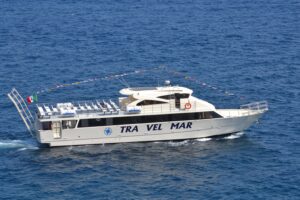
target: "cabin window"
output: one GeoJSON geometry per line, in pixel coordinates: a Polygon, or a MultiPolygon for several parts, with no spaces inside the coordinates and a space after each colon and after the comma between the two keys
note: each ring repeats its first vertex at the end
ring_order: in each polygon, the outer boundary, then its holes
{"type": "Polygon", "coordinates": [[[99,118],[95,119],[81,119],[78,124],[79,129],[81,127],[88,127],[101,126],[105,126],[106,124],[106,119],[104,118],[99,118]]]}
{"type": "Polygon", "coordinates": [[[62,128],[65,129],[72,129],[76,127],[77,121],[78,120],[63,120],[62,123],[62,128]]]}
{"type": "Polygon", "coordinates": [[[42,122],[42,130],[52,130],[52,122],[42,122]]]}
{"type": "Polygon", "coordinates": [[[164,122],[173,121],[186,121],[191,120],[206,119],[217,118],[221,118],[223,117],[214,112],[199,112],[195,113],[182,113],[178,114],[156,115],[142,116],[122,117],[108,118],[88,119],[84,119],[80,120],[78,126],[79,128],[86,127],[104,126],[117,125],[131,124],[150,123],[164,122]]]}
{"type": "Polygon", "coordinates": [[[210,112],[206,112],[205,114],[204,112],[204,119],[211,119],[212,118],[212,114],[210,112]]]}
{"type": "MultiPolygon", "coordinates": [[[[113,118],[106,118],[106,124],[107,126],[112,125],[113,125],[113,118]]],[[[104,120],[104,119],[103,118],[103,120],[104,120]]]]}
{"type": "Polygon", "coordinates": [[[143,117],[143,122],[141,123],[149,123],[158,122],[162,122],[171,121],[171,115],[154,115],[150,116],[147,116],[143,117]]]}
{"type": "Polygon", "coordinates": [[[163,104],[167,102],[156,101],[154,100],[145,100],[140,102],[136,105],[141,106],[151,105],[158,104],[163,104]]]}
{"type": "Polygon", "coordinates": [[[169,95],[166,95],[158,97],[159,98],[165,99],[166,100],[175,99],[175,95],[173,94],[169,95]]]}
{"type": "Polygon", "coordinates": [[[184,94],[178,93],[176,93],[174,94],[161,96],[157,98],[167,99],[165,100],[176,99],[189,98],[190,94],[182,93],[184,94]]]}
{"type": "Polygon", "coordinates": [[[191,120],[200,119],[196,117],[198,116],[194,114],[196,113],[184,113],[186,114],[181,114],[171,115],[171,121],[178,121],[191,120]]]}
{"type": "Polygon", "coordinates": [[[184,94],[178,93],[176,93],[175,96],[176,99],[189,98],[190,94],[182,93],[184,94]]]}
{"type": "Polygon", "coordinates": [[[219,114],[215,112],[210,112],[212,117],[213,118],[221,118],[223,117],[219,114]]]}

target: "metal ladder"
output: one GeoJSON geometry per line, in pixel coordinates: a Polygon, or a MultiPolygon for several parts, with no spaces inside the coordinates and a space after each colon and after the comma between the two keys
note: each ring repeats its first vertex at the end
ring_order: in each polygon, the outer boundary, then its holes
{"type": "Polygon", "coordinates": [[[34,129],[34,119],[24,100],[17,90],[14,87],[7,95],[9,98],[13,103],[18,111],[18,112],[25,124],[28,130],[33,137],[34,129]]]}

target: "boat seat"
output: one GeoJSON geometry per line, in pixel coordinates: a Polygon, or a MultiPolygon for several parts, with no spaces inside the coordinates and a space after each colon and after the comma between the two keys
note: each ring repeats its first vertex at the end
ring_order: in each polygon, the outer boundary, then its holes
{"type": "Polygon", "coordinates": [[[110,100],[110,104],[112,105],[115,110],[115,111],[119,112],[120,110],[120,109],[114,102],[110,100]]]}
{"type": "Polygon", "coordinates": [[[73,110],[76,111],[78,110],[78,107],[74,106],[73,105],[73,110]]]}
{"type": "Polygon", "coordinates": [[[43,108],[38,106],[37,109],[38,107],[39,115],[41,116],[45,116],[45,113],[43,108]]]}
{"type": "Polygon", "coordinates": [[[86,106],[87,110],[92,111],[93,110],[90,105],[86,104],[85,103],[85,108],[86,106]]]}
{"type": "Polygon", "coordinates": [[[98,114],[103,115],[104,113],[102,109],[101,109],[99,105],[97,106],[96,104],[92,103],[92,106],[98,114]]]}
{"type": "Polygon", "coordinates": [[[60,114],[64,116],[75,116],[76,115],[76,111],[73,109],[60,109],[60,114]]]}
{"type": "Polygon", "coordinates": [[[44,106],[44,108],[46,111],[47,115],[52,115],[52,111],[51,110],[48,106],[44,106]]]}
{"type": "Polygon", "coordinates": [[[103,103],[106,107],[109,112],[111,113],[115,110],[113,110],[111,105],[103,100],[103,103]]]}
{"type": "Polygon", "coordinates": [[[59,113],[58,109],[52,106],[52,109],[54,113],[59,113]]]}
{"type": "Polygon", "coordinates": [[[97,105],[93,104],[92,103],[92,107],[95,109],[93,110],[100,111],[100,109],[97,105]]]}
{"type": "Polygon", "coordinates": [[[79,104],[78,105],[81,112],[85,112],[86,110],[87,109],[83,106],[79,104]]]}
{"type": "Polygon", "coordinates": [[[96,101],[98,106],[99,106],[104,113],[108,111],[107,110],[101,102],[97,101],[96,101]]]}

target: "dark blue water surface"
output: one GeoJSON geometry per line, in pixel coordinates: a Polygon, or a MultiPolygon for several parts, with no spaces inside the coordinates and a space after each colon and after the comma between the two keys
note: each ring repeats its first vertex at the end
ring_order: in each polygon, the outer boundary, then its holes
{"type": "MultiPolygon", "coordinates": [[[[266,1],[260,0],[200,1],[156,1],[146,0],[94,1],[54,0],[48,1],[22,0],[0,0],[0,194],[0,199],[221,199],[299,199],[300,189],[299,85],[300,45],[300,5],[298,0],[278,0],[266,1]],[[63,83],[70,83],[91,78],[140,69],[151,69],[161,65],[183,72],[213,86],[234,93],[231,96],[167,73],[155,72],[126,77],[126,81],[132,86],[150,86],[169,78],[174,83],[192,88],[195,95],[211,102],[218,107],[237,107],[243,103],[259,100],[268,100],[271,110],[263,116],[259,122],[243,133],[217,139],[197,140],[177,142],[164,142],[48,148],[42,148],[31,138],[12,104],[5,95],[12,87],[16,87],[24,96],[63,83]]],[[[117,98],[119,90],[125,87],[117,80],[86,83],[40,94],[38,99],[43,102],[63,102],[101,98],[117,98]]]]}

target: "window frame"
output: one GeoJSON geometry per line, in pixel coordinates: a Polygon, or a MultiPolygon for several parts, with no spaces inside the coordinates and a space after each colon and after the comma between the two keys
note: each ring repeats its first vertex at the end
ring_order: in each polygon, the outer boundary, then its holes
{"type": "Polygon", "coordinates": [[[213,111],[209,111],[207,112],[202,112],[180,113],[171,114],[157,115],[151,115],[133,116],[119,117],[101,118],[81,119],[79,120],[77,128],[95,127],[108,126],[113,126],[131,124],[137,124],[158,123],[164,122],[181,121],[188,121],[197,120],[208,119],[223,118],[222,116],[217,113],[213,111]],[[86,123],[82,123],[81,121],[88,122],[86,123]],[[101,119],[100,121],[98,120],[101,119]]]}

